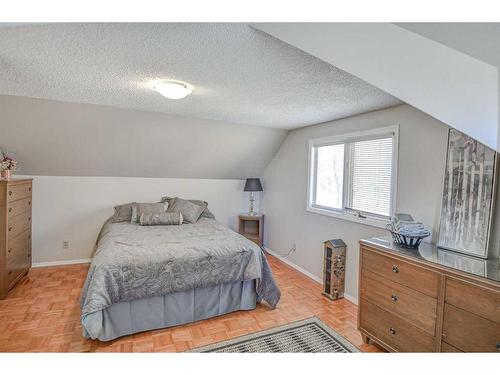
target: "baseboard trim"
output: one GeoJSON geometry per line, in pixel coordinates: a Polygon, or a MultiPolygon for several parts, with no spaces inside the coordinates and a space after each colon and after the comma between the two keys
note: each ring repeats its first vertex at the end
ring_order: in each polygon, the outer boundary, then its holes
{"type": "MultiPolygon", "coordinates": [[[[266,247],[264,247],[265,251],[267,252],[281,261],[286,264],[303,274],[319,284],[322,284],[322,280],[318,277],[286,258],[275,252],[266,247]]],[[[346,293],[344,293],[344,298],[356,305],[358,305],[358,300],[352,296],[346,293]]]]}
{"type": "Polygon", "coordinates": [[[313,274],[301,267],[294,263],[288,259],[273,251],[266,247],[263,248],[268,252],[268,253],[277,258],[284,263],[295,269],[301,273],[308,277],[314,281],[320,284],[322,284],[322,280],[313,274]]]}
{"type": "Polygon", "coordinates": [[[344,294],[344,298],[351,302],[352,303],[356,305],[358,305],[358,300],[359,299],[355,298],[349,294],[345,293],[344,294]]]}
{"type": "Polygon", "coordinates": [[[33,262],[32,267],[36,268],[43,267],[58,266],[65,265],[78,264],[89,263],[93,260],[90,258],[86,258],[82,259],[64,260],[57,261],[43,262],[33,262]]]}

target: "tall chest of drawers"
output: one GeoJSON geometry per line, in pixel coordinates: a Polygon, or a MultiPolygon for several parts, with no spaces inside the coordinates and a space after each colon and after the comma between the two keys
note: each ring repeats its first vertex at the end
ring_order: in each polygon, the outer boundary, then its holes
{"type": "MultiPolygon", "coordinates": [[[[416,250],[391,251],[368,241],[360,241],[359,301],[358,310],[358,327],[366,343],[372,340],[389,351],[404,352],[500,352],[500,269],[496,267],[498,261],[489,264],[493,278],[481,277],[443,265],[454,255],[442,253],[434,248],[420,253],[416,250]]],[[[487,265],[486,261],[461,257],[458,262],[476,262],[466,265],[468,269],[482,264],[487,265]]]]}
{"type": "Polygon", "coordinates": [[[13,179],[11,180],[0,180],[0,299],[4,299],[7,295],[8,291],[13,288],[22,277],[27,274],[31,266],[31,228],[32,206],[32,179],[13,179]]]}

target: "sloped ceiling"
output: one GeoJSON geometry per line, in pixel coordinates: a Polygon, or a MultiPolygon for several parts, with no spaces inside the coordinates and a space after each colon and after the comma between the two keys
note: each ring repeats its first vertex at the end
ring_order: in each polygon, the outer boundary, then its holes
{"type": "Polygon", "coordinates": [[[399,100],[355,77],[296,48],[242,23],[93,23],[79,24],[64,24],[5,25],[0,31],[0,94],[94,104],[179,115],[188,117],[288,129],[314,124],[399,104],[399,100]],[[194,93],[181,101],[169,101],[153,91],[151,81],[159,79],[174,79],[188,82],[195,87],[194,93]]]}
{"type": "Polygon", "coordinates": [[[128,177],[150,177],[240,179],[250,176],[260,176],[287,134],[287,130],[237,124],[219,121],[195,119],[172,115],[93,105],[0,95],[0,146],[14,153],[21,167],[18,173],[26,175],[101,176],[128,177]]]}
{"type": "Polygon", "coordinates": [[[500,50],[499,46],[500,40],[500,23],[496,22],[472,23],[467,23],[396,23],[396,25],[452,48],[462,52],[477,59],[494,66],[500,67],[500,50]]]}
{"type": "Polygon", "coordinates": [[[263,31],[363,79],[373,85],[382,89],[409,104],[495,149],[500,150],[499,111],[500,102],[498,72],[497,68],[458,50],[393,24],[384,23],[264,23],[253,25],[263,31]]]}
{"type": "Polygon", "coordinates": [[[446,46],[452,48],[476,59],[497,68],[497,97],[498,103],[497,105],[498,117],[497,150],[500,151],[500,50],[499,46],[500,38],[500,23],[494,22],[472,23],[397,23],[396,25],[446,46]]]}

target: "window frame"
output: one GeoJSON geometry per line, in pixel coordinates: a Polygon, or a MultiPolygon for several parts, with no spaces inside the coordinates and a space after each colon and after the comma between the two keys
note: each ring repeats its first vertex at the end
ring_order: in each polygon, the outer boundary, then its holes
{"type": "Polygon", "coordinates": [[[351,152],[352,148],[349,144],[357,141],[368,140],[392,136],[393,140],[393,147],[391,185],[390,216],[394,215],[396,207],[397,197],[398,164],[399,148],[399,125],[395,125],[385,127],[332,136],[309,139],[308,156],[307,200],[306,205],[306,211],[373,226],[383,228],[390,222],[390,218],[373,213],[356,210],[349,208],[349,202],[352,202],[352,191],[351,187],[352,173],[352,159],[351,152]],[[319,146],[327,146],[337,144],[344,144],[343,194],[342,199],[342,209],[337,209],[314,204],[316,192],[316,186],[317,164],[315,161],[317,157],[317,151],[319,146]]]}

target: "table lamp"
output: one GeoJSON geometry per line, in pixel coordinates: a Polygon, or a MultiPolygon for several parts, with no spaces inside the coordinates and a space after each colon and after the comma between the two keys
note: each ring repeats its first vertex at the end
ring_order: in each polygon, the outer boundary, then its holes
{"type": "Polygon", "coordinates": [[[254,192],[258,192],[263,191],[262,185],[260,179],[258,178],[247,178],[245,183],[244,190],[250,192],[250,215],[255,215],[254,210],[254,192]]]}

